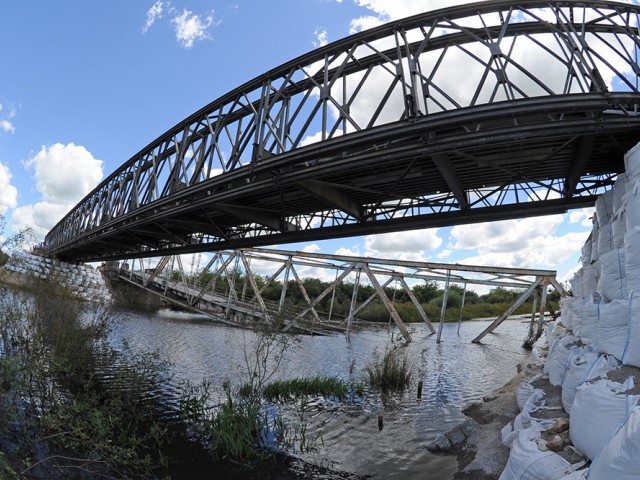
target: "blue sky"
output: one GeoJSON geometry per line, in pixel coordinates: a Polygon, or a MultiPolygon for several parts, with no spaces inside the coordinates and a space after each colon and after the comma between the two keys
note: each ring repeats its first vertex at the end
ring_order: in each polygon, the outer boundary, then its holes
{"type": "MultiPolygon", "coordinates": [[[[192,0],[181,1],[117,0],[101,3],[68,0],[63,2],[39,1],[4,2],[0,21],[0,209],[13,232],[30,225],[40,239],[49,228],[106,175],[180,120],[242,83],[325,42],[334,41],[360,29],[430,9],[463,2],[412,0],[236,0],[232,2],[192,0]]],[[[581,210],[558,216],[381,235],[284,246],[326,253],[355,253],[392,258],[558,269],[562,281],[578,264],[579,250],[590,230],[590,210],[581,210]]]]}

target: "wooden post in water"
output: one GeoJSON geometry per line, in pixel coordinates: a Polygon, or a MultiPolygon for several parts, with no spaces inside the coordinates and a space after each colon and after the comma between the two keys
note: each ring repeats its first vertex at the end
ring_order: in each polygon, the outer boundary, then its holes
{"type": "Polygon", "coordinates": [[[448,298],[448,294],[450,281],[451,271],[447,269],[447,275],[443,297],[439,324],[437,338],[436,342],[440,344],[443,325],[444,321],[446,312],[446,307],[448,298]]]}

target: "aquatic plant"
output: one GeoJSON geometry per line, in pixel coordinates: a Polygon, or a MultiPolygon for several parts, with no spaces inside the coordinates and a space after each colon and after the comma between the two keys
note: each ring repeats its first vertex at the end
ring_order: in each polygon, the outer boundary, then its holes
{"type": "Polygon", "coordinates": [[[349,392],[350,388],[348,384],[337,377],[327,376],[315,376],[306,378],[297,378],[286,380],[279,380],[271,382],[264,387],[262,393],[265,398],[270,401],[286,401],[299,398],[303,396],[318,396],[333,397],[337,399],[342,400],[346,398],[349,392]]]}
{"type": "Polygon", "coordinates": [[[384,391],[401,390],[409,386],[412,376],[412,368],[403,347],[391,345],[385,349],[381,356],[379,349],[375,349],[372,358],[364,367],[364,372],[368,380],[371,385],[384,391]]]}

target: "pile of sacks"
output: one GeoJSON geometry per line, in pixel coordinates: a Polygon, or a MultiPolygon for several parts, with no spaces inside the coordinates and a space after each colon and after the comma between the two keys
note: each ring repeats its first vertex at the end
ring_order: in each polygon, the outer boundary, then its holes
{"type": "MultiPolygon", "coordinates": [[[[573,295],[561,301],[561,319],[548,326],[546,338],[540,340],[547,343],[548,353],[541,375],[520,386],[517,393],[521,414],[502,431],[503,443],[511,448],[509,461],[499,480],[580,480],[628,480],[640,478],[640,389],[635,388],[636,367],[640,367],[640,144],[625,155],[626,173],[619,175],[613,189],[602,195],[597,199],[592,234],[582,248],[581,268],[570,282],[573,295]],[[562,390],[557,404],[550,405],[544,383],[562,390]]],[[[539,343],[535,348],[545,348],[539,343]]]]}
{"type": "Polygon", "coordinates": [[[20,275],[27,275],[42,279],[50,279],[54,277],[66,286],[79,297],[87,301],[102,302],[109,302],[113,299],[101,273],[90,265],[77,265],[54,259],[45,258],[23,251],[15,251],[4,268],[8,271],[20,275]]]}

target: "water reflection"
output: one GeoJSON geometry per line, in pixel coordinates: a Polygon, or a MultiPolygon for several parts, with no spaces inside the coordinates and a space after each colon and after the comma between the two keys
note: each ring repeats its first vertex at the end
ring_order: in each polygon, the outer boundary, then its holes
{"type": "MultiPolygon", "coordinates": [[[[518,321],[507,321],[500,326],[499,333],[486,336],[483,345],[471,344],[471,340],[487,326],[488,321],[465,322],[457,335],[455,324],[444,325],[441,344],[437,344],[425,325],[411,325],[414,341],[405,348],[424,384],[422,399],[417,399],[415,383],[401,396],[383,397],[369,390],[363,402],[339,407],[325,401],[315,401],[306,407],[304,416],[311,434],[321,434],[323,442],[315,452],[302,456],[308,461],[350,472],[375,475],[381,478],[420,478],[449,479],[457,467],[454,459],[431,455],[424,447],[439,434],[454,426],[461,418],[461,409],[467,403],[481,400],[486,393],[508,381],[516,372],[516,365],[527,354],[520,346],[526,334],[527,326],[518,321]],[[384,415],[384,428],[379,432],[377,419],[379,414],[384,415]]],[[[203,317],[168,311],[149,313],[120,311],[113,334],[114,342],[126,338],[132,348],[157,350],[172,364],[173,377],[198,383],[206,378],[218,386],[228,379],[234,386],[244,383],[246,376],[245,353],[257,336],[252,332],[215,324],[203,317]]],[[[349,342],[343,335],[319,337],[301,336],[278,371],[277,378],[313,375],[335,375],[348,381],[360,379],[364,365],[369,361],[375,348],[383,350],[396,335],[386,329],[353,333],[349,342]]]]}

